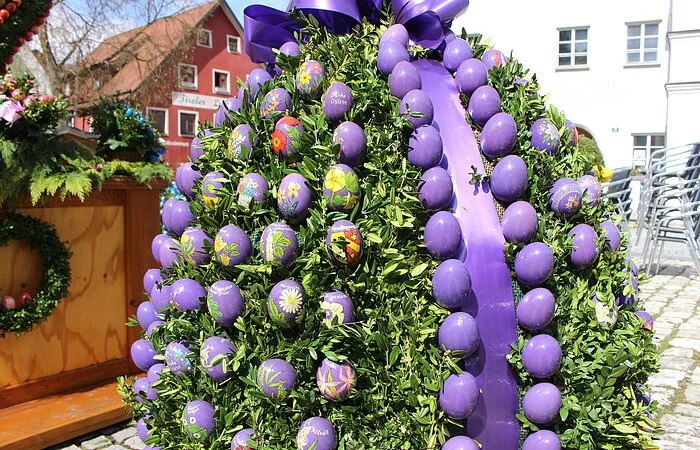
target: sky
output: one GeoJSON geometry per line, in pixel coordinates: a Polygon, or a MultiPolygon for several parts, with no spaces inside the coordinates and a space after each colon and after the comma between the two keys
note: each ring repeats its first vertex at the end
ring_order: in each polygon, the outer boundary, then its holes
{"type": "Polygon", "coordinates": [[[227,0],[227,2],[232,9],[241,24],[243,24],[243,10],[248,6],[254,4],[260,4],[272,7],[281,10],[285,9],[289,1],[287,0],[227,0]]]}

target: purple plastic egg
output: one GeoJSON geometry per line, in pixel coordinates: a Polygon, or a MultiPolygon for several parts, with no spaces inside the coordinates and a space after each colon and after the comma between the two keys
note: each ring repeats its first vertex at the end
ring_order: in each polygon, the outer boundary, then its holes
{"type": "Polygon", "coordinates": [[[172,267],[177,260],[178,256],[179,243],[171,238],[169,237],[161,242],[159,253],[159,259],[163,268],[167,269],[172,267]]]}
{"type": "Polygon", "coordinates": [[[161,221],[166,230],[172,231],[171,216],[172,207],[179,201],[177,198],[173,197],[164,202],[161,211],[161,221]]]}
{"type": "Polygon", "coordinates": [[[504,212],[501,221],[502,232],[506,240],[513,243],[529,243],[534,237],[538,229],[538,216],[533,206],[525,201],[516,201],[508,206],[504,212]]]}
{"type": "Polygon", "coordinates": [[[296,87],[299,92],[305,95],[313,95],[317,93],[321,87],[325,79],[326,74],[325,69],[319,61],[311,60],[307,60],[301,64],[296,77],[296,87]]]}
{"type": "Polygon", "coordinates": [[[255,97],[262,87],[266,82],[271,80],[272,77],[266,70],[258,68],[251,71],[246,80],[245,84],[249,86],[252,97],[255,97]]]}
{"type": "Polygon", "coordinates": [[[171,293],[172,286],[168,285],[161,286],[155,285],[152,289],[149,296],[152,303],[157,312],[161,312],[167,309],[170,303],[171,293]]]}
{"type": "Polygon", "coordinates": [[[340,146],[340,162],[351,167],[356,167],[364,163],[366,158],[367,142],[366,135],[362,127],[352,122],[347,121],[340,124],[335,130],[333,136],[333,143],[340,146]]]}
{"type": "Polygon", "coordinates": [[[281,181],[277,193],[278,207],[281,215],[291,221],[298,221],[308,216],[313,194],[308,182],[306,178],[296,172],[285,176],[281,181]]]}
{"type": "Polygon", "coordinates": [[[158,363],[149,368],[147,372],[147,378],[149,383],[154,384],[160,380],[162,371],[166,366],[162,363],[158,363]]]}
{"type": "Polygon", "coordinates": [[[210,435],[214,433],[216,425],[215,413],[216,413],[214,405],[204,400],[196,400],[190,402],[186,405],[182,415],[182,423],[188,435],[199,442],[204,442],[208,439],[210,435]]]}
{"type": "Polygon", "coordinates": [[[143,371],[147,371],[152,366],[158,362],[154,357],[156,354],[155,350],[151,342],[143,339],[139,339],[132,344],[130,350],[130,354],[133,361],[136,366],[143,371]]]}
{"type": "Polygon", "coordinates": [[[551,155],[557,154],[560,148],[560,136],[557,127],[549,119],[537,119],[530,128],[532,134],[531,145],[533,148],[545,151],[551,155]]]}
{"type": "Polygon", "coordinates": [[[443,53],[443,60],[445,68],[452,72],[456,71],[464,61],[471,59],[473,54],[471,46],[464,39],[456,38],[448,43],[443,53]]]}
{"type": "Polygon", "coordinates": [[[157,393],[151,386],[146,377],[141,377],[134,382],[133,389],[135,397],[138,402],[143,404],[145,399],[152,401],[157,400],[157,393]]]}
{"type": "Polygon", "coordinates": [[[562,404],[562,396],[558,388],[554,384],[543,382],[532,386],[525,394],[522,401],[523,411],[527,418],[532,422],[540,425],[550,423],[558,414],[562,404]]]}
{"type": "Polygon", "coordinates": [[[441,450],[480,450],[479,446],[478,446],[474,440],[466,436],[454,436],[445,442],[445,443],[441,448],[441,450]]]}
{"type": "Polygon", "coordinates": [[[351,211],[360,199],[360,191],[359,178],[352,168],[344,164],[337,164],[330,167],[324,179],[323,192],[329,209],[337,211],[351,211]]]}
{"type": "Polygon", "coordinates": [[[364,246],[363,237],[358,227],[348,220],[340,220],[333,223],[327,234],[326,241],[326,245],[329,255],[334,262],[345,265],[355,265],[360,261],[363,251],[364,246]]]}
{"type": "Polygon", "coordinates": [[[263,99],[260,108],[260,114],[262,118],[267,119],[272,118],[275,113],[285,113],[292,107],[292,98],[288,91],[282,88],[275,88],[268,92],[263,99]]]}
{"type": "Polygon", "coordinates": [[[381,46],[389,42],[395,42],[403,46],[403,47],[407,47],[409,42],[409,35],[407,30],[404,25],[400,24],[394,24],[387,29],[383,34],[380,40],[380,46],[381,46]]]}
{"type": "Polygon", "coordinates": [[[428,125],[432,124],[434,115],[433,103],[428,95],[423,90],[414,89],[406,94],[401,100],[399,108],[399,114],[407,120],[415,129],[423,125],[428,125]]]}
{"type": "Polygon", "coordinates": [[[142,441],[143,442],[145,442],[150,436],[150,432],[144,418],[142,418],[137,421],[136,428],[137,434],[142,441]]]}
{"type": "Polygon", "coordinates": [[[252,244],[250,239],[246,233],[240,227],[233,225],[227,225],[220,229],[215,238],[214,243],[214,251],[216,260],[220,262],[223,266],[230,268],[240,264],[246,264],[252,255],[252,244]]]}
{"type": "Polygon", "coordinates": [[[501,111],[501,100],[497,91],[491,86],[485,85],[476,89],[470,97],[468,107],[468,111],[473,121],[477,124],[483,126],[491,118],[496,114],[501,111]]]}
{"type": "Polygon", "coordinates": [[[183,279],[175,280],[171,288],[171,300],[173,305],[180,311],[192,311],[197,310],[201,307],[201,302],[207,295],[206,291],[202,285],[193,279],[185,278],[183,279]]]}
{"type": "Polygon", "coordinates": [[[233,129],[229,137],[226,153],[226,157],[236,160],[250,160],[253,156],[254,146],[257,141],[257,137],[253,131],[251,126],[247,124],[240,124],[233,129]]]}
{"type": "Polygon", "coordinates": [[[516,311],[516,315],[519,325],[524,328],[531,331],[538,331],[550,324],[553,318],[555,309],[555,299],[551,291],[545,288],[535,288],[523,295],[518,303],[516,311]]]}
{"type": "Polygon", "coordinates": [[[218,127],[222,125],[231,118],[230,111],[239,111],[242,105],[242,103],[240,99],[234,97],[223,100],[216,113],[214,117],[214,126],[218,127]]]}
{"type": "Polygon", "coordinates": [[[485,66],[489,71],[495,67],[500,67],[506,65],[508,61],[508,59],[500,50],[490,49],[485,51],[481,59],[485,66]]]}
{"type": "Polygon", "coordinates": [[[439,131],[434,127],[430,125],[423,125],[414,130],[409,139],[408,150],[408,159],[412,164],[425,170],[436,166],[440,163],[443,153],[443,142],[439,131]]]}
{"type": "Polygon", "coordinates": [[[539,379],[548,378],[554,374],[558,369],[561,363],[562,355],[561,347],[555,338],[546,334],[540,334],[531,338],[525,345],[522,351],[522,360],[525,370],[532,376],[539,379]]]}
{"type": "Polygon", "coordinates": [[[353,106],[353,97],[352,93],[346,84],[341,82],[334,82],[325,93],[322,99],[323,109],[327,117],[331,121],[336,121],[341,120],[344,116],[353,106]]]}
{"type": "MultiPolygon", "coordinates": [[[[301,53],[298,42],[291,41],[283,44],[279,49],[280,53],[286,56],[291,57],[297,56],[301,55],[301,53]]],[[[277,75],[282,75],[283,71],[279,66],[279,56],[276,60],[275,71],[277,75]]]]}
{"type": "Polygon", "coordinates": [[[434,167],[424,172],[418,185],[418,197],[424,207],[433,210],[445,209],[450,205],[453,194],[453,189],[452,180],[447,170],[441,167],[434,167]]]}
{"type": "Polygon", "coordinates": [[[600,184],[594,176],[590,175],[584,175],[577,180],[578,185],[581,192],[583,196],[583,203],[591,206],[595,206],[599,203],[601,196],[601,188],[600,184]]]}
{"type": "Polygon", "coordinates": [[[399,62],[407,62],[411,60],[406,46],[396,41],[386,40],[379,48],[377,59],[377,64],[380,72],[385,75],[390,75],[399,62]]]}
{"type": "Polygon", "coordinates": [[[474,376],[467,372],[460,374],[453,374],[448,377],[439,393],[439,403],[441,408],[445,413],[449,417],[456,420],[463,420],[470,416],[474,411],[477,405],[480,395],[480,389],[474,376]]]}
{"type": "Polygon", "coordinates": [[[303,287],[298,283],[292,280],[282,280],[273,287],[268,297],[267,308],[270,317],[274,323],[285,328],[290,328],[301,323],[304,317],[305,292],[303,287]]]}
{"type": "Polygon", "coordinates": [[[549,277],[553,271],[554,263],[554,257],[552,249],[546,244],[541,242],[533,242],[523,248],[516,257],[514,266],[517,279],[521,283],[530,286],[535,286],[543,284],[549,277]]]}
{"type": "Polygon", "coordinates": [[[529,435],[523,444],[522,450],[561,450],[561,443],[557,434],[549,430],[540,430],[529,435]]]}
{"type": "Polygon", "coordinates": [[[150,324],[146,330],[146,335],[147,337],[151,337],[151,336],[156,329],[165,322],[161,320],[155,320],[150,324]]]}
{"type": "Polygon", "coordinates": [[[298,432],[296,441],[298,450],[335,450],[337,447],[337,441],[336,432],[333,426],[327,419],[320,417],[313,417],[304,421],[301,425],[298,432]]]}
{"type": "Polygon", "coordinates": [[[154,286],[158,283],[162,281],[162,277],[159,269],[148,269],[144,275],[143,280],[143,286],[146,293],[150,293],[154,286]]]}
{"type": "Polygon", "coordinates": [[[476,321],[472,316],[464,312],[455,312],[450,314],[440,326],[438,332],[438,340],[440,347],[444,350],[448,350],[454,352],[459,352],[462,357],[466,358],[471,356],[478,349],[480,341],[479,333],[476,321]]]}
{"type": "Polygon", "coordinates": [[[283,116],[277,123],[271,137],[272,148],[274,153],[283,157],[289,157],[295,155],[298,151],[301,145],[301,138],[304,133],[304,127],[297,118],[290,116],[283,116]]]}
{"type": "Polygon", "coordinates": [[[571,217],[580,209],[582,201],[582,196],[577,182],[570,178],[563,178],[556,181],[549,192],[550,196],[549,203],[551,209],[555,212],[567,217],[571,217]]]}
{"type": "Polygon", "coordinates": [[[481,147],[482,151],[487,158],[492,159],[499,158],[510,154],[514,147],[517,136],[517,128],[513,117],[507,113],[500,112],[496,114],[487,121],[482,130],[480,136],[481,147]]]}
{"type": "Polygon", "coordinates": [[[253,172],[245,175],[239,183],[237,189],[239,205],[247,208],[253,203],[263,203],[269,190],[269,183],[262,175],[253,172]]]}
{"type": "Polygon", "coordinates": [[[424,242],[428,251],[434,258],[443,260],[451,258],[455,256],[462,242],[462,231],[459,223],[456,218],[452,213],[445,211],[439,211],[432,216],[428,221],[425,227],[424,236],[424,242]]]}
{"type": "Polygon", "coordinates": [[[600,224],[600,225],[603,230],[603,237],[607,240],[607,244],[613,251],[617,251],[619,249],[621,242],[621,236],[619,228],[610,220],[606,220],[600,224]]]}
{"type": "Polygon", "coordinates": [[[283,222],[276,222],[269,225],[264,229],[260,242],[260,250],[264,263],[278,264],[287,267],[293,263],[299,253],[299,247],[297,237],[294,231],[290,226],[283,222]]]}
{"type": "Polygon", "coordinates": [[[470,96],[480,87],[487,85],[488,81],[488,72],[486,67],[480,60],[471,58],[465,61],[460,65],[455,74],[455,78],[456,84],[460,92],[470,96]]]}
{"type": "Polygon", "coordinates": [[[432,286],[433,296],[438,303],[447,309],[452,310],[460,309],[466,305],[467,298],[472,293],[471,284],[471,279],[465,264],[461,261],[454,259],[450,259],[441,263],[438,267],[432,279],[432,286]]]}
{"type": "Polygon", "coordinates": [[[185,162],[178,167],[175,176],[176,184],[179,190],[190,199],[194,197],[194,192],[193,190],[195,182],[202,176],[201,172],[195,169],[192,162],[185,162]]]}
{"type": "Polygon", "coordinates": [[[515,155],[508,155],[499,161],[494,168],[490,177],[490,185],[492,193],[499,201],[506,203],[511,203],[521,198],[527,189],[528,185],[528,168],[523,159],[515,155]]]}
{"type": "Polygon", "coordinates": [[[161,264],[160,257],[160,249],[161,245],[165,240],[170,238],[165,234],[157,234],[153,239],[151,245],[151,249],[152,255],[157,264],[161,264]]]}
{"type": "Polygon", "coordinates": [[[568,129],[571,135],[570,142],[570,144],[574,147],[578,145],[579,138],[579,134],[577,129],[575,125],[569,120],[567,119],[565,123],[566,128],[568,129]]]}
{"type": "Polygon", "coordinates": [[[218,192],[223,188],[225,183],[228,183],[228,180],[222,172],[211,172],[204,176],[202,183],[202,195],[205,206],[210,209],[214,208],[219,201],[218,192]]]}
{"type": "Polygon", "coordinates": [[[354,390],[357,382],[357,375],[355,369],[352,364],[348,361],[337,363],[325,358],[321,363],[316,372],[316,381],[318,389],[324,397],[332,401],[341,402],[347,400],[354,390]]]}
{"type": "Polygon", "coordinates": [[[210,314],[217,323],[225,327],[230,327],[245,310],[245,303],[240,290],[233,282],[226,280],[219,280],[210,286],[207,296],[207,306],[210,314]]]}
{"type": "Polygon", "coordinates": [[[293,389],[296,383],[296,372],[292,365],[286,361],[279,359],[268,359],[259,366],[257,373],[257,384],[265,396],[272,399],[285,399],[288,395],[290,390],[293,389]]]}
{"type": "Polygon", "coordinates": [[[149,301],[145,301],[140,304],[137,309],[137,318],[140,325],[142,329],[146,330],[151,323],[158,319],[157,312],[153,304],[149,301]]]}
{"type": "Polygon", "coordinates": [[[418,71],[409,61],[400,61],[393,69],[389,77],[389,81],[390,91],[393,96],[400,99],[404,97],[409,91],[423,88],[422,87],[422,82],[418,71]]]}
{"type": "Polygon", "coordinates": [[[189,358],[191,354],[188,346],[180,342],[171,342],[167,345],[164,353],[165,355],[165,361],[167,366],[174,375],[179,375],[193,370],[193,365],[189,358]]]}
{"type": "Polygon", "coordinates": [[[598,236],[594,229],[589,225],[585,224],[578,224],[572,228],[568,235],[573,237],[573,247],[570,256],[570,260],[573,265],[578,268],[586,268],[591,266],[595,261],[598,255],[598,236]]]}
{"type": "Polygon", "coordinates": [[[170,211],[170,229],[174,234],[181,235],[189,225],[197,219],[191,211],[189,202],[185,201],[177,200],[172,207],[170,211]]]}
{"type": "Polygon", "coordinates": [[[218,336],[213,336],[204,340],[200,349],[200,358],[201,364],[207,374],[213,379],[217,381],[223,381],[230,377],[230,370],[231,356],[236,353],[236,348],[233,343],[226,339],[218,336]],[[213,360],[225,354],[225,358],[220,360],[214,365],[213,360]],[[224,370],[224,362],[226,360],[227,370],[224,370]]]}
{"type": "Polygon", "coordinates": [[[355,321],[354,305],[351,298],[344,292],[338,290],[334,290],[324,294],[320,307],[324,314],[323,323],[328,327],[332,326],[334,320],[339,324],[351,323],[355,321]]]}
{"type": "Polygon", "coordinates": [[[237,432],[232,439],[231,446],[231,450],[252,450],[252,448],[248,446],[248,442],[254,434],[254,430],[251,428],[247,428],[237,432]]]}
{"type": "Polygon", "coordinates": [[[644,323],[643,328],[650,330],[654,330],[653,329],[654,322],[653,317],[649,312],[645,311],[638,311],[634,313],[643,320],[644,320],[644,323]]]}
{"type": "Polygon", "coordinates": [[[192,266],[198,266],[209,261],[211,258],[206,248],[213,245],[212,239],[200,228],[196,227],[190,227],[183,232],[180,241],[179,253],[182,260],[192,266]]]}
{"type": "Polygon", "coordinates": [[[204,154],[204,146],[201,139],[207,137],[214,136],[214,134],[210,129],[206,129],[202,131],[201,138],[198,136],[194,137],[190,144],[189,153],[190,159],[195,162],[198,158],[204,154]]]}

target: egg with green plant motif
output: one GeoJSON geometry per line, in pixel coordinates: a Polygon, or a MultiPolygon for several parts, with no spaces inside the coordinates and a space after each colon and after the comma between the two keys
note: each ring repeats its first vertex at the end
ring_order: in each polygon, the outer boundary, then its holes
{"type": "Polygon", "coordinates": [[[275,222],[266,227],[263,232],[260,242],[260,249],[264,263],[269,263],[278,264],[286,267],[293,263],[299,252],[299,247],[297,237],[293,229],[285,223],[281,222],[275,222]]]}
{"type": "Polygon", "coordinates": [[[249,160],[253,155],[253,148],[257,140],[255,134],[249,124],[241,124],[234,128],[229,138],[227,153],[227,156],[235,160],[249,160]]]}
{"type": "Polygon", "coordinates": [[[275,285],[269,295],[267,309],[272,321],[285,328],[289,328],[299,324],[304,319],[304,312],[305,292],[302,286],[298,283],[292,280],[282,280],[275,285]]]}
{"type": "Polygon", "coordinates": [[[329,169],[324,180],[324,195],[327,201],[329,209],[339,211],[349,211],[353,209],[360,199],[360,190],[359,179],[353,169],[344,164],[336,164],[329,169]]]}

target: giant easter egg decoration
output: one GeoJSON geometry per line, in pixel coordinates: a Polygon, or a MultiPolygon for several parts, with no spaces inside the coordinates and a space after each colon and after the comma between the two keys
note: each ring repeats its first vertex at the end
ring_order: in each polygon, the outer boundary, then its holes
{"type": "Polygon", "coordinates": [[[381,73],[388,76],[400,62],[405,62],[410,61],[410,56],[406,47],[406,46],[398,42],[389,40],[380,46],[377,58],[377,64],[381,73]]]}
{"type": "Polygon", "coordinates": [[[491,117],[486,123],[483,128],[480,135],[481,149],[485,156],[490,159],[502,157],[510,154],[514,147],[517,136],[517,129],[515,121],[511,115],[507,113],[500,112],[491,117]]]}
{"type": "Polygon", "coordinates": [[[456,420],[462,420],[467,418],[474,412],[480,396],[480,391],[476,379],[468,371],[458,375],[454,374],[450,375],[444,383],[439,395],[439,403],[441,408],[445,413],[449,417],[456,420]]]}
{"type": "Polygon", "coordinates": [[[577,180],[578,185],[581,192],[583,196],[583,203],[590,206],[595,206],[599,203],[601,196],[601,188],[600,184],[594,176],[590,175],[584,175],[577,180]]]}
{"type": "Polygon", "coordinates": [[[248,446],[248,443],[255,431],[251,428],[247,428],[237,432],[233,437],[231,443],[231,450],[252,450],[252,448],[248,446]]]}
{"type": "Polygon", "coordinates": [[[472,50],[469,44],[464,39],[456,38],[447,44],[443,54],[443,60],[445,68],[451,72],[455,72],[463,62],[471,58],[472,58],[472,50]]]}
{"type": "Polygon", "coordinates": [[[246,124],[242,124],[235,127],[231,133],[228,143],[228,147],[226,151],[227,156],[235,160],[247,160],[253,157],[253,148],[256,143],[257,139],[250,125],[246,124]]]}
{"type": "Polygon", "coordinates": [[[337,290],[333,290],[324,294],[320,306],[325,315],[323,321],[323,323],[330,327],[334,323],[342,324],[355,322],[355,317],[354,306],[351,298],[345,293],[337,290]]]}
{"type": "Polygon", "coordinates": [[[477,324],[472,316],[464,312],[454,312],[448,316],[438,329],[438,341],[441,348],[448,351],[456,352],[463,357],[469,357],[476,351],[479,346],[480,340],[477,324]]]}
{"type": "Polygon", "coordinates": [[[573,247],[570,256],[570,261],[575,267],[582,268],[590,267],[595,261],[598,255],[598,237],[596,232],[590,225],[584,224],[577,224],[568,234],[573,237],[573,247]]]}
{"type": "Polygon", "coordinates": [[[181,164],[176,171],[175,177],[176,185],[181,192],[189,198],[194,198],[194,191],[193,189],[196,181],[201,178],[202,175],[200,171],[195,168],[193,162],[186,162],[181,164]]]}
{"type": "Polygon", "coordinates": [[[218,324],[227,327],[232,326],[236,319],[244,312],[245,304],[240,289],[233,282],[226,280],[220,280],[211,285],[208,291],[207,298],[207,306],[210,314],[218,324]]]}
{"type": "Polygon", "coordinates": [[[438,165],[442,159],[443,153],[443,143],[439,131],[431,125],[424,125],[417,128],[411,135],[408,145],[408,161],[422,169],[429,169],[438,165]]]}
{"type": "Polygon", "coordinates": [[[451,310],[459,309],[466,306],[466,302],[469,295],[472,291],[471,286],[471,278],[467,269],[464,263],[456,259],[450,259],[441,263],[436,270],[432,280],[433,296],[440,305],[451,310]]]}
{"type": "Polygon", "coordinates": [[[207,250],[213,243],[211,238],[200,228],[194,227],[190,227],[184,231],[180,240],[180,245],[179,252],[182,260],[192,266],[198,266],[209,261],[211,258],[207,250]]]}
{"type": "Polygon", "coordinates": [[[293,173],[286,176],[281,180],[277,193],[278,208],[282,216],[292,221],[297,221],[307,217],[312,200],[312,192],[308,182],[303,176],[297,173],[293,173]]]}
{"type": "Polygon", "coordinates": [[[441,167],[434,167],[424,172],[418,185],[418,197],[422,204],[427,208],[433,210],[445,209],[450,205],[453,195],[453,190],[452,179],[446,170],[441,167]]]}
{"type": "Polygon", "coordinates": [[[132,344],[130,349],[130,353],[132,360],[137,367],[143,371],[147,371],[152,366],[158,362],[154,357],[156,354],[155,350],[151,342],[143,339],[139,339],[132,344]]]}
{"type": "Polygon", "coordinates": [[[291,108],[292,100],[289,92],[282,88],[275,88],[268,92],[263,99],[260,108],[260,114],[262,118],[267,119],[271,118],[276,113],[285,113],[291,108]]]}
{"type": "Polygon", "coordinates": [[[445,211],[440,211],[433,215],[427,222],[424,233],[424,243],[429,253],[436,259],[448,259],[455,256],[459,248],[462,241],[462,231],[459,222],[453,214],[445,211]]]}
{"type": "Polygon", "coordinates": [[[260,250],[264,263],[270,263],[277,264],[287,267],[297,258],[299,251],[299,246],[296,234],[293,229],[283,222],[276,222],[269,225],[264,229],[260,242],[260,250]]]}
{"type": "Polygon", "coordinates": [[[540,334],[531,338],[525,345],[522,351],[522,361],[525,369],[532,377],[541,379],[550,377],[558,370],[562,357],[562,351],[560,345],[552,336],[545,334],[540,334]]]}
{"type": "Polygon", "coordinates": [[[316,382],[319,390],[323,396],[332,401],[341,402],[347,399],[354,390],[357,382],[357,377],[356,372],[352,364],[347,361],[341,363],[337,363],[325,358],[321,363],[316,372],[316,382]]]}
{"type": "Polygon", "coordinates": [[[362,255],[364,242],[362,235],[358,227],[348,220],[339,220],[332,225],[327,234],[326,241],[328,252],[333,261],[340,264],[349,265],[354,265],[358,263],[362,255]]]}
{"type": "Polygon", "coordinates": [[[502,232],[506,240],[513,243],[528,243],[533,239],[538,229],[538,219],[537,214],[533,206],[527,202],[523,201],[517,201],[508,206],[504,212],[501,221],[502,232]]]}
{"type": "Polygon", "coordinates": [[[532,134],[531,145],[533,148],[545,151],[553,156],[558,153],[560,146],[560,136],[557,128],[549,119],[537,119],[530,128],[532,134]]]}
{"type": "Polygon", "coordinates": [[[562,396],[558,388],[552,384],[544,382],[532,386],[525,394],[522,401],[523,411],[527,418],[532,422],[539,425],[543,425],[551,422],[558,414],[562,404],[562,396]]]}
{"type": "Polygon", "coordinates": [[[224,174],[220,172],[211,172],[204,176],[202,183],[202,195],[205,206],[210,209],[215,207],[219,200],[218,193],[228,181],[224,174]]]}
{"type": "Polygon", "coordinates": [[[276,324],[286,328],[289,328],[300,324],[304,317],[305,292],[303,287],[298,283],[292,280],[282,280],[273,287],[268,297],[267,308],[270,317],[276,324]]]}
{"type": "Polygon", "coordinates": [[[486,50],[482,56],[482,61],[485,66],[489,71],[495,67],[499,67],[507,65],[508,59],[501,51],[494,49],[490,49],[486,50]]]}
{"type": "Polygon", "coordinates": [[[328,89],[322,99],[323,109],[328,119],[332,121],[336,121],[341,120],[344,116],[353,106],[353,97],[352,93],[346,84],[341,82],[334,82],[328,89]]]}
{"type": "Polygon", "coordinates": [[[190,402],[186,405],[182,415],[182,423],[188,435],[198,442],[205,442],[214,431],[216,426],[215,411],[215,407],[209,402],[201,400],[196,400],[190,402]]]}
{"type": "Polygon", "coordinates": [[[526,246],[517,254],[514,265],[516,276],[519,282],[531,286],[536,286],[540,285],[546,281],[552,273],[554,265],[554,257],[552,249],[547,245],[541,242],[534,242],[526,246]]]}
{"type": "Polygon", "coordinates": [[[619,249],[621,242],[621,236],[619,228],[610,220],[606,220],[600,224],[600,225],[603,230],[603,236],[606,240],[609,247],[612,251],[616,251],[619,249]]]}
{"type": "Polygon", "coordinates": [[[238,199],[237,203],[241,206],[248,207],[252,204],[260,203],[264,202],[268,191],[269,191],[269,183],[263,176],[254,172],[245,175],[240,181],[237,188],[238,199]]]}
{"type": "Polygon", "coordinates": [[[322,64],[314,60],[308,60],[301,64],[296,77],[296,87],[299,92],[305,95],[313,95],[318,92],[325,80],[326,72],[322,64]]]}
{"type": "Polygon", "coordinates": [[[580,209],[582,201],[582,195],[578,183],[574,180],[570,178],[563,178],[556,181],[553,186],[549,191],[550,197],[549,205],[552,210],[566,217],[571,217],[580,209]]]}
{"type": "Polygon", "coordinates": [[[463,93],[470,96],[479,88],[486,85],[488,81],[488,73],[486,68],[481,61],[472,58],[465,61],[459,66],[455,75],[455,79],[458,89],[463,93]]]}
{"type": "Polygon", "coordinates": [[[415,128],[425,125],[429,125],[433,122],[434,114],[433,104],[429,97],[424,91],[415,89],[409,92],[401,99],[399,109],[399,114],[415,128]]]}
{"type": "Polygon", "coordinates": [[[225,380],[231,376],[231,357],[236,351],[236,347],[228,340],[222,337],[215,336],[207,338],[203,342],[200,351],[200,356],[201,364],[207,374],[213,379],[217,381],[221,381],[225,380]],[[227,368],[224,368],[224,362],[226,362],[227,368]],[[218,361],[214,365],[214,359],[218,361]],[[222,355],[225,358],[221,359],[222,355]]]}
{"type": "Polygon", "coordinates": [[[292,156],[298,152],[301,144],[301,138],[304,133],[304,128],[300,121],[296,118],[291,116],[285,116],[278,121],[272,134],[271,140],[274,153],[284,157],[292,156]]]}
{"type": "Polygon", "coordinates": [[[247,263],[252,254],[252,244],[249,237],[240,227],[233,225],[227,225],[219,230],[214,241],[214,250],[216,260],[226,267],[232,267],[241,264],[247,263]]]}
{"type": "Polygon", "coordinates": [[[516,315],[519,325],[524,328],[531,331],[538,331],[546,327],[551,322],[554,315],[555,307],[555,300],[553,294],[547,288],[536,288],[529,291],[522,297],[518,303],[516,311],[516,315]]]}
{"type": "Polygon", "coordinates": [[[171,290],[171,296],[172,302],[179,311],[192,311],[197,310],[201,307],[201,302],[206,296],[206,290],[195,280],[186,278],[177,280],[173,283],[171,290]]]}
{"type": "Polygon", "coordinates": [[[485,85],[476,89],[470,97],[468,108],[469,114],[474,122],[479,125],[484,125],[496,114],[501,111],[501,100],[497,91],[491,86],[485,85]]]}
{"type": "Polygon", "coordinates": [[[273,399],[285,399],[288,395],[290,390],[293,389],[296,383],[296,372],[292,366],[286,361],[278,359],[269,359],[262,363],[257,370],[257,385],[266,397],[273,399]]]}
{"type": "Polygon", "coordinates": [[[335,130],[333,136],[333,144],[340,145],[340,162],[351,167],[356,167],[362,164],[366,158],[367,142],[364,130],[358,125],[352,122],[342,122],[335,130]]]}
{"type": "Polygon", "coordinates": [[[172,233],[180,235],[197,219],[191,211],[190,203],[186,201],[176,200],[172,205],[169,216],[170,229],[172,233]]]}
{"type": "Polygon", "coordinates": [[[335,450],[337,447],[337,439],[335,430],[333,426],[327,419],[320,417],[313,417],[304,421],[301,425],[298,432],[296,440],[298,450],[335,450]]]}
{"type": "Polygon", "coordinates": [[[480,448],[473,439],[465,436],[454,436],[446,441],[444,445],[441,448],[441,450],[480,450],[480,448]]]}
{"type": "Polygon", "coordinates": [[[561,450],[561,443],[559,437],[553,432],[549,430],[540,430],[527,437],[523,444],[522,450],[561,450]]]}
{"type": "Polygon", "coordinates": [[[179,375],[193,371],[193,365],[190,359],[189,359],[192,354],[188,346],[180,342],[171,342],[166,346],[165,353],[165,361],[167,366],[173,374],[179,375]]]}
{"type": "Polygon", "coordinates": [[[499,200],[505,203],[511,203],[521,198],[525,192],[528,186],[528,169],[523,159],[515,155],[509,155],[500,160],[496,165],[492,172],[490,179],[490,185],[493,195],[499,200]]]}
{"type": "Polygon", "coordinates": [[[395,66],[390,75],[389,82],[391,94],[395,97],[401,99],[410,91],[423,88],[420,76],[417,69],[408,61],[401,61],[395,66]]]}

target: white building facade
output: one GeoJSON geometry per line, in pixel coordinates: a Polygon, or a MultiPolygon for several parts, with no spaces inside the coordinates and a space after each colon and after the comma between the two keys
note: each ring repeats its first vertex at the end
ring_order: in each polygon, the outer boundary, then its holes
{"type": "Polygon", "coordinates": [[[511,53],[537,76],[543,93],[549,95],[548,101],[562,110],[583,133],[591,135],[601,148],[608,167],[643,166],[650,150],[700,141],[700,0],[538,0],[534,3],[511,0],[473,0],[467,12],[455,21],[453,29],[457,32],[464,28],[471,34],[480,33],[507,56],[511,53]]]}

